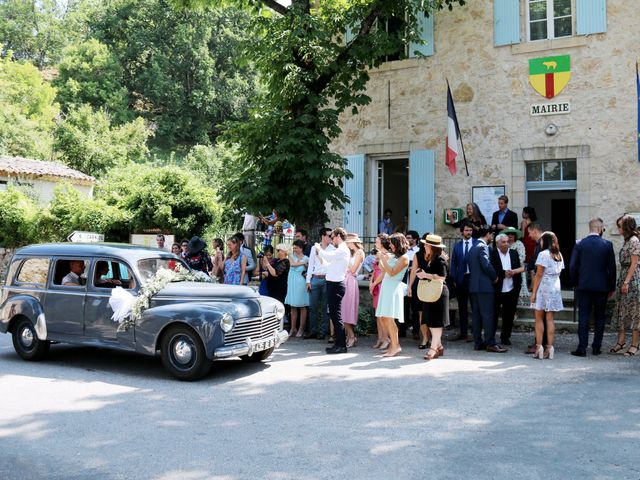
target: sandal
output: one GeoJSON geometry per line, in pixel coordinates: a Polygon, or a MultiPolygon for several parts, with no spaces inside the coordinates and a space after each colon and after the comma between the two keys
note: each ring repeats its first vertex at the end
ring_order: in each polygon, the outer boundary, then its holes
{"type": "Polygon", "coordinates": [[[624,356],[628,357],[635,356],[639,349],[639,347],[640,345],[631,345],[628,350],[624,353],[624,356]],[[636,350],[632,352],[631,349],[635,349],[636,350]]]}
{"type": "Polygon", "coordinates": [[[439,357],[439,351],[436,349],[430,348],[427,354],[423,358],[426,360],[431,360],[435,359],[439,357]]]}
{"type": "Polygon", "coordinates": [[[620,343],[616,343],[615,346],[610,349],[609,353],[614,354],[616,354],[620,352],[624,347],[626,343],[626,342],[621,344],[620,343]]]}

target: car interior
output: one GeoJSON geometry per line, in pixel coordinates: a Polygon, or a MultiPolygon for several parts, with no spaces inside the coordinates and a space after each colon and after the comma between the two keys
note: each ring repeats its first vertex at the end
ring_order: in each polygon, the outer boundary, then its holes
{"type": "Polygon", "coordinates": [[[102,260],[97,262],[94,268],[94,279],[93,277],[94,286],[98,288],[113,288],[120,286],[126,289],[130,289],[135,287],[135,279],[131,274],[127,266],[119,262],[113,261],[104,261],[102,260]]]}
{"type": "MultiPolygon", "coordinates": [[[[53,282],[54,285],[62,285],[62,281],[65,276],[70,272],[70,262],[73,260],[61,259],[56,261],[53,282]]],[[[80,281],[81,285],[86,285],[86,274],[87,262],[81,259],[77,259],[85,262],[85,272],[80,277],[80,281]]]]}

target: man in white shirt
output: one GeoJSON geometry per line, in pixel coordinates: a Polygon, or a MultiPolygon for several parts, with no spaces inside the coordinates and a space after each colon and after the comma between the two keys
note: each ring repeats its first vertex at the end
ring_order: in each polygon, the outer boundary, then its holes
{"type": "Polygon", "coordinates": [[[84,282],[80,277],[85,269],[85,262],[82,260],[71,260],[69,263],[70,268],[70,272],[62,279],[61,284],[67,286],[82,286],[84,282]]]}
{"type": "Polygon", "coordinates": [[[159,234],[157,235],[156,236],[156,240],[157,248],[161,250],[168,251],[169,251],[165,243],[166,241],[165,237],[163,234],[159,234]]]}
{"type": "MultiPolygon", "coordinates": [[[[327,301],[327,291],[326,278],[327,268],[316,254],[316,245],[312,245],[309,257],[309,263],[307,268],[306,285],[309,297],[310,333],[303,338],[316,338],[322,341],[329,332],[329,318],[326,307],[327,301]],[[319,313],[322,319],[318,322],[319,313]]],[[[324,250],[333,250],[334,248],[331,244],[331,229],[327,228],[321,228],[320,233],[321,237],[319,247],[324,250]]]]}
{"type": "Polygon", "coordinates": [[[503,345],[511,345],[510,338],[512,331],[522,279],[521,273],[524,271],[524,267],[520,263],[517,251],[509,249],[508,236],[504,234],[500,234],[496,236],[496,249],[492,250],[490,256],[493,267],[498,277],[495,287],[494,312],[494,331],[497,326],[498,318],[501,312],[502,320],[502,325],[500,338],[503,345]]]}
{"type": "MultiPolygon", "coordinates": [[[[409,296],[405,296],[404,301],[404,318],[408,320],[410,319],[410,324],[412,328],[412,335],[414,339],[419,340],[420,338],[419,312],[422,308],[422,304],[417,297],[417,281],[415,281],[413,287],[415,290],[415,295],[409,296]]],[[[408,283],[413,261],[416,254],[419,250],[418,242],[420,238],[418,232],[409,229],[405,235],[409,245],[407,252],[409,259],[409,264],[403,282],[408,283]]],[[[402,323],[398,323],[399,337],[406,337],[406,330],[409,325],[409,321],[402,323]]]]}
{"type": "Polygon", "coordinates": [[[346,236],[346,231],[342,228],[336,228],[331,234],[334,250],[330,251],[321,249],[320,244],[315,244],[316,250],[316,254],[326,266],[327,299],[329,310],[329,315],[334,327],[335,337],[336,335],[334,346],[326,349],[327,354],[347,353],[345,333],[342,321],[341,306],[345,291],[344,282],[350,258],[350,252],[348,247],[345,242],[346,236]]]}
{"type": "Polygon", "coordinates": [[[245,238],[246,244],[251,250],[255,250],[255,233],[258,217],[255,216],[247,212],[244,216],[243,223],[242,232],[245,238]]]}

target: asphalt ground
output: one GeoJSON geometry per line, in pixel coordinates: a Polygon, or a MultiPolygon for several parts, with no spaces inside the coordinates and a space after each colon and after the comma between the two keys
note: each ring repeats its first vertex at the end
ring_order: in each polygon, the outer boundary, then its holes
{"type": "MultiPolygon", "coordinates": [[[[470,343],[448,342],[444,357],[427,363],[415,340],[404,339],[402,355],[384,360],[370,348],[375,338],[361,338],[359,346],[342,355],[324,355],[324,341],[293,339],[282,346],[265,364],[247,364],[235,359],[217,362],[208,377],[198,383],[181,383],[166,376],[158,359],[114,351],[54,345],[47,360],[37,363],[24,362],[14,353],[9,335],[0,335],[0,479],[150,479],[154,480],[319,479],[640,479],[640,355],[633,358],[605,354],[578,359],[568,354],[576,343],[576,335],[559,335],[554,360],[536,360],[522,353],[532,334],[514,333],[512,350],[505,354],[474,352],[470,343]]],[[[605,351],[615,342],[612,335],[606,334],[605,351]]]]}

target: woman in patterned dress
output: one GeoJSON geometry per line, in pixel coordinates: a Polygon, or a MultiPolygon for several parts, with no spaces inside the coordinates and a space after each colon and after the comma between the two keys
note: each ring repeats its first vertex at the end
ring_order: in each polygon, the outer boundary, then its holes
{"type": "Polygon", "coordinates": [[[345,292],[342,300],[341,307],[342,318],[346,336],[346,346],[350,348],[357,345],[357,340],[354,329],[358,322],[359,306],[359,288],[357,278],[361,270],[363,261],[365,256],[361,241],[358,235],[350,233],[347,235],[346,242],[351,254],[345,279],[345,292]]]}
{"type": "MultiPolygon", "coordinates": [[[[509,240],[509,248],[517,252],[521,267],[522,266],[526,265],[526,248],[524,244],[520,239],[522,238],[522,231],[512,227],[509,227],[500,232],[507,235],[509,240]]],[[[530,295],[527,286],[525,272],[521,273],[522,282],[518,300],[518,305],[523,306],[530,306],[530,295]]]]}
{"type": "Polygon", "coordinates": [[[289,257],[289,263],[290,267],[287,282],[287,293],[284,303],[290,306],[291,316],[291,326],[290,335],[298,338],[303,337],[306,323],[306,309],[309,305],[309,294],[306,287],[306,282],[304,274],[307,268],[309,262],[309,258],[303,254],[304,243],[301,239],[293,241],[292,253],[289,257]],[[300,322],[298,327],[298,317],[300,322]]]}
{"type": "MultiPolygon", "coordinates": [[[[385,274],[380,267],[380,262],[376,257],[373,273],[370,282],[369,290],[372,295],[372,300],[376,322],[378,337],[377,341],[372,348],[384,350],[389,346],[390,341],[388,332],[386,332],[384,324],[381,317],[377,316],[376,312],[379,301],[381,285],[384,278],[385,274]]],[[[379,252],[383,252],[389,255],[388,250],[390,246],[387,233],[381,233],[376,237],[375,244],[375,252],[376,256],[379,252]]]]}
{"type": "Polygon", "coordinates": [[[632,329],[631,345],[625,353],[624,356],[634,356],[639,350],[640,312],[640,269],[638,269],[638,259],[640,255],[640,242],[635,219],[629,215],[624,215],[615,221],[619,231],[624,238],[624,243],[619,254],[620,267],[621,269],[616,288],[616,301],[612,318],[612,323],[618,330],[618,337],[616,345],[611,349],[609,353],[617,353],[622,350],[626,342],[626,329],[632,329]]]}
{"type": "Polygon", "coordinates": [[[247,259],[240,252],[240,243],[239,239],[232,235],[227,241],[228,254],[224,264],[224,283],[231,285],[240,285],[245,273],[247,259]]]}
{"type": "Polygon", "coordinates": [[[536,261],[536,272],[533,284],[532,294],[530,298],[535,312],[535,332],[536,342],[534,358],[542,358],[554,359],[554,339],[555,335],[554,312],[563,310],[560,281],[560,274],[564,266],[563,260],[556,235],[549,231],[543,233],[541,239],[541,251],[536,261]],[[548,345],[543,350],[542,341],[545,320],[546,321],[548,345]]]}

